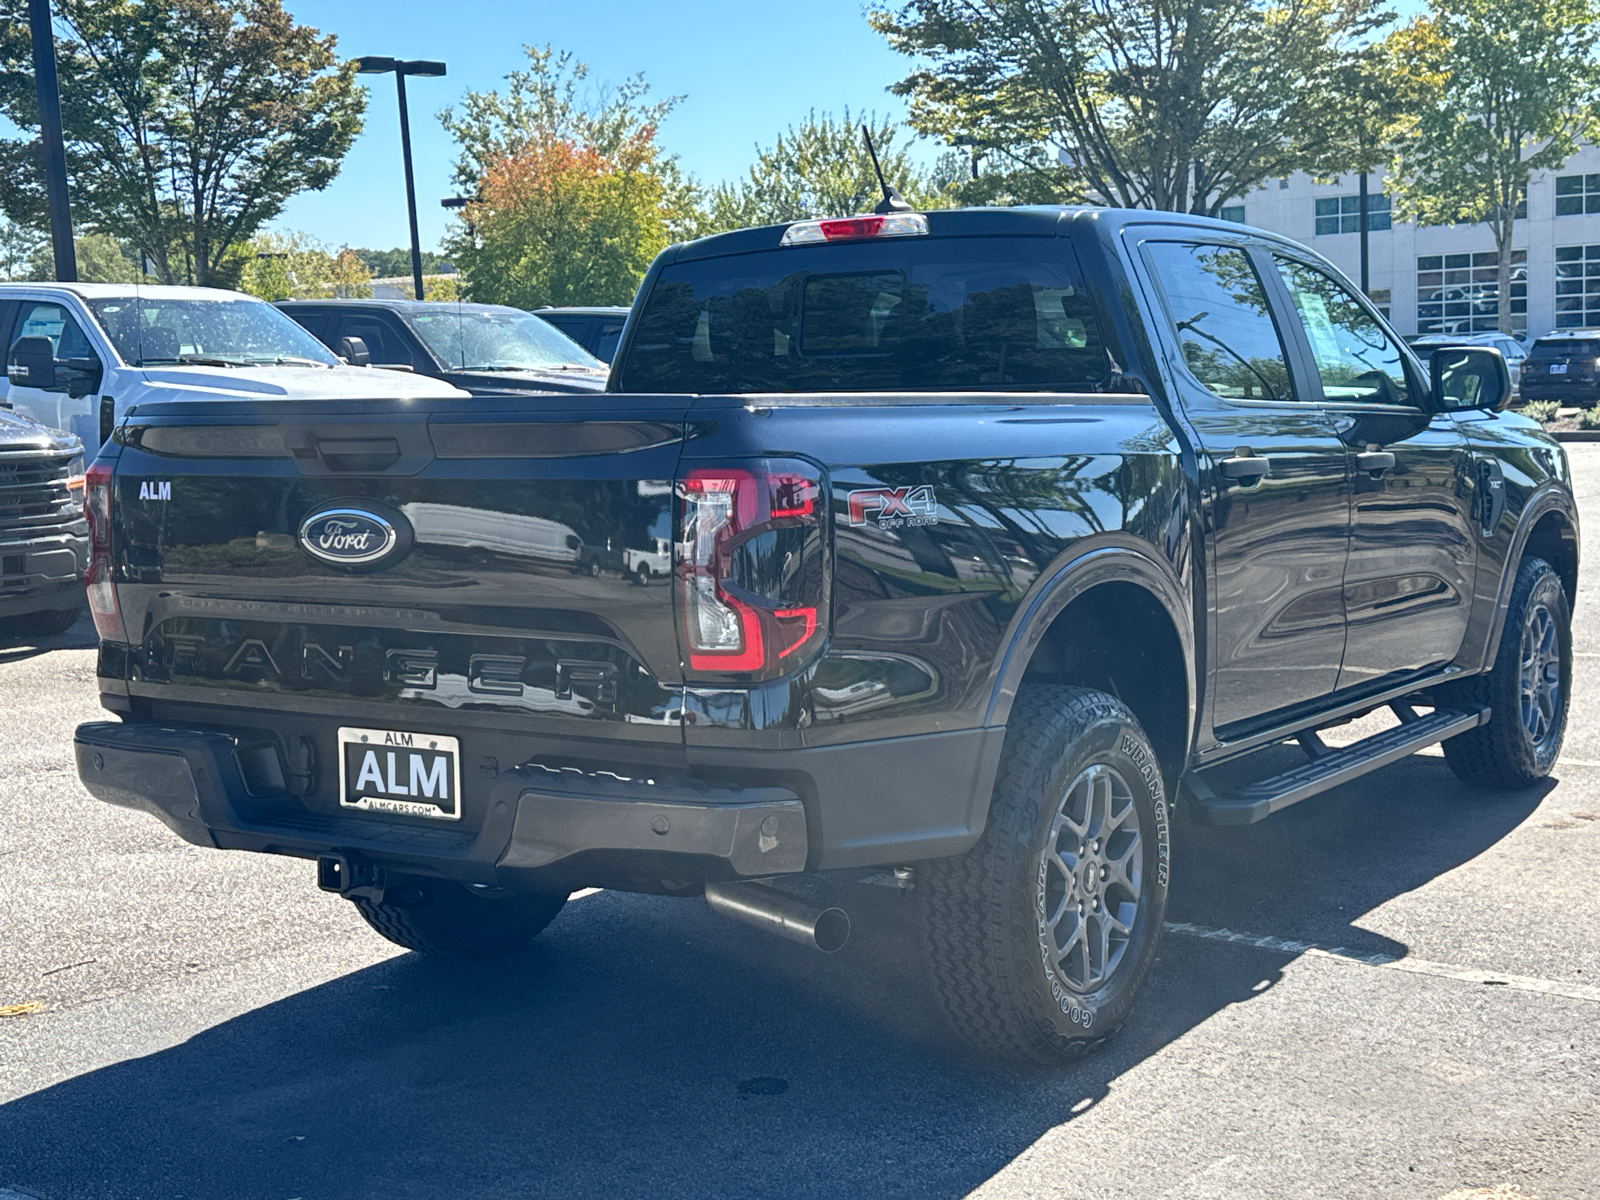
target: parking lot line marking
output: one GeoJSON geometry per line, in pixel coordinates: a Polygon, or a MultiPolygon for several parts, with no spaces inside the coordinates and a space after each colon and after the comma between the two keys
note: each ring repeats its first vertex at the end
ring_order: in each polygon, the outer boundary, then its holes
{"type": "Polygon", "coordinates": [[[1600,987],[1583,985],[1456,966],[1407,956],[1402,958],[1383,954],[1365,954],[1342,947],[1270,936],[1261,936],[1181,922],[1167,922],[1163,929],[1172,934],[1264,949],[1277,953],[1323,958],[1342,963],[1430,976],[1485,986],[1504,987],[1512,990],[1532,992],[1600,1004],[1600,987]]]}

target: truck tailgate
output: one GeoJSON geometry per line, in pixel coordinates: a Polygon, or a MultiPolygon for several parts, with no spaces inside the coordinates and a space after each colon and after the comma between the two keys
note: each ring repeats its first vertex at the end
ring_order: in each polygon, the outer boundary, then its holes
{"type": "Polygon", "coordinates": [[[405,710],[471,712],[491,725],[538,715],[540,731],[618,735],[670,742],[679,740],[673,686],[681,680],[669,578],[627,573],[628,550],[652,553],[671,532],[672,482],[684,435],[684,401],[604,396],[574,409],[572,396],[396,402],[167,405],[130,417],[114,472],[118,595],[130,642],[129,691],[179,702],[264,705],[273,694],[293,693],[296,710],[338,715],[351,723],[393,721],[405,710]]]}

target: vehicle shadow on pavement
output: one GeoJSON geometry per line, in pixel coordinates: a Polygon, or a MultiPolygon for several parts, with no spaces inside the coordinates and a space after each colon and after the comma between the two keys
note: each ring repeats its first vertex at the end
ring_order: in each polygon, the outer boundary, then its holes
{"type": "MultiPolygon", "coordinates": [[[[1271,990],[1290,956],[1172,936],[1130,1025],[1101,1053],[1053,1072],[1005,1068],[974,1060],[949,1044],[922,980],[912,896],[892,888],[840,883],[834,888],[856,923],[851,946],[831,957],[759,935],[710,912],[701,901],[600,893],[575,902],[526,953],[502,964],[442,964],[404,954],[224,1022],[171,1049],[89,1073],[0,1107],[0,1183],[42,1197],[331,1198],[509,1196],[961,1196],[1002,1169],[1048,1131],[1092,1109],[1117,1079],[1220,1011],[1271,990]]],[[[1171,919],[1402,953],[1404,948],[1349,926],[1360,913],[1492,847],[1527,815],[1538,798],[1488,799],[1462,790],[1436,760],[1414,760],[1244,831],[1184,829],[1171,919]]]]}
{"type": "Polygon", "coordinates": [[[60,634],[44,636],[34,635],[10,635],[0,632],[0,665],[30,659],[60,649],[97,649],[99,644],[98,636],[90,619],[83,615],[69,630],[60,634]]]}

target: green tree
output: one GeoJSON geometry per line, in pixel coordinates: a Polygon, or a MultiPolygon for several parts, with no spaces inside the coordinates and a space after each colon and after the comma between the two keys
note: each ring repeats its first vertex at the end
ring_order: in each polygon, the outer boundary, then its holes
{"type": "Polygon", "coordinates": [[[1343,168],[1335,78],[1340,67],[1387,17],[1376,10],[1377,0],[1190,0],[1182,5],[1155,0],[908,0],[870,15],[894,48],[924,63],[893,88],[911,99],[913,127],[952,144],[974,143],[1001,167],[1001,187],[1018,198],[1068,200],[1211,214],[1269,178],[1304,169],[1323,175],[1343,168]]]}
{"type": "Polygon", "coordinates": [[[8,281],[25,280],[33,277],[32,269],[34,256],[47,241],[39,231],[29,226],[0,217],[0,280],[8,281]]]}
{"type": "MultiPolygon", "coordinates": [[[[744,180],[714,188],[709,204],[712,227],[719,230],[869,212],[881,201],[881,191],[861,130],[862,120],[845,108],[842,120],[812,111],[803,122],[789,128],[770,148],[757,147],[757,157],[744,180]]],[[[891,121],[871,113],[866,120],[886,179],[916,209],[945,206],[949,176],[918,167],[912,160],[907,147],[896,145],[903,131],[891,121]]]]}
{"type": "Polygon", "coordinates": [[[627,304],[651,259],[671,241],[698,235],[704,227],[700,189],[656,146],[655,129],[680,98],[647,101],[648,85],[637,74],[615,88],[592,88],[586,65],[551,49],[528,46],[528,69],[509,74],[505,92],[468,92],[459,111],[447,108],[439,117],[460,147],[455,179],[463,194],[479,198],[467,206],[444,247],[461,273],[461,285],[474,300],[534,307],[543,304],[627,304]]]}
{"type": "Polygon", "coordinates": [[[278,234],[269,232],[260,234],[235,251],[239,289],[267,300],[322,298],[359,298],[372,296],[371,273],[355,251],[345,248],[335,252],[303,233],[278,234]]]}
{"type": "MultiPolygon", "coordinates": [[[[355,248],[351,251],[363,262],[371,276],[377,278],[410,277],[412,267],[409,247],[397,247],[386,250],[355,248]]],[[[447,256],[423,249],[421,256],[424,275],[438,273],[449,261],[447,256]]]]}
{"type": "MultiPolygon", "coordinates": [[[[333,179],[360,125],[366,97],[349,68],[336,65],[333,37],[294,23],[277,0],[56,0],[58,69],[75,216],[83,225],[134,245],[161,281],[228,285],[242,264],[235,252],[297,192],[323,188],[333,179]]],[[[0,0],[0,112],[30,133],[38,124],[28,27],[23,0],[0,0]]],[[[38,224],[44,210],[37,141],[25,135],[0,143],[0,204],[11,218],[38,224]]]]}
{"type": "Polygon", "coordinates": [[[1405,65],[1415,91],[1426,98],[1409,120],[1393,164],[1389,185],[1399,217],[1427,224],[1484,223],[1492,230],[1498,254],[1499,331],[1511,334],[1510,288],[1515,214],[1533,171],[1557,168],[1584,142],[1600,138],[1600,65],[1595,57],[1600,38],[1600,12],[1590,0],[1448,0],[1430,0],[1430,12],[1391,37],[1395,58],[1405,65]]]}
{"type": "MultiPolygon", "coordinates": [[[[134,254],[108,234],[88,234],[74,238],[79,281],[83,282],[128,283],[145,280],[134,254]]],[[[27,278],[35,280],[51,280],[55,279],[53,248],[46,240],[36,248],[30,263],[27,278]]]]}

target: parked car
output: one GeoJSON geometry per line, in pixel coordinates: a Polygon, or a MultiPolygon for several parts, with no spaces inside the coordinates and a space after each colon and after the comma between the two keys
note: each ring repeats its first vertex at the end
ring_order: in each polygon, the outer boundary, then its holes
{"type": "Polygon", "coordinates": [[[434,379],[408,379],[349,367],[271,305],[252,296],[218,289],[120,284],[0,283],[0,333],[7,348],[7,380],[0,387],[0,401],[51,428],[76,435],[91,458],[102,443],[102,421],[120,420],[130,406],[195,397],[382,398],[460,397],[465,394],[434,379]]]}
{"type": "MultiPolygon", "coordinates": [[[[583,886],[706,898],[719,912],[827,950],[843,944],[849,918],[759,880],[844,870],[910,884],[936,998],[960,1034],[993,1053],[1058,1062],[1096,1047],[1124,1023],[1153,967],[1187,822],[1246,825],[1433,745],[1471,787],[1516,791],[1518,814],[1559,756],[1573,677],[1569,614],[1579,575],[1579,520],[1563,446],[1513,411],[1505,361],[1493,347],[1439,347],[1421,362],[1338,270],[1301,245],[1238,224],[1159,211],[1028,207],[878,214],[739,231],[664,250],[646,274],[601,405],[566,395],[362,404],[384,458],[265,455],[256,426],[284,435],[330,411],[288,401],[189,404],[140,416],[91,469],[101,701],[122,719],[78,727],[79,777],[103,801],[149,811],[191,843],[303,857],[388,940],[427,954],[484,956],[523,948],[583,886]],[[674,586],[632,587],[627,576],[579,577],[558,555],[566,530],[574,553],[610,540],[674,586]],[[1393,727],[1336,748],[1318,732],[1387,707],[1393,727]],[[451,508],[433,531],[414,504],[451,508]],[[171,490],[159,504],[140,494],[153,478],[171,490]]],[[[1381,828],[1396,800],[1377,785],[1367,822],[1381,828]]]]}
{"type": "Polygon", "coordinates": [[[1570,406],[1593,407],[1600,399],[1600,329],[1574,329],[1556,331],[1543,335],[1534,342],[1522,370],[1522,398],[1524,402],[1547,400],[1570,406]]]}
{"type": "Polygon", "coordinates": [[[360,344],[353,351],[370,365],[433,377],[476,394],[516,391],[597,393],[604,389],[607,366],[563,333],[521,309],[500,305],[375,299],[282,301],[278,307],[336,352],[347,338],[360,344]]]}
{"type": "Polygon", "coordinates": [[[84,609],[85,597],[82,575],[88,560],[88,535],[83,513],[84,449],[76,437],[50,429],[30,417],[4,409],[0,401],[0,638],[57,634],[71,628],[84,609]]]}
{"type": "Polygon", "coordinates": [[[608,364],[612,362],[630,308],[619,306],[574,307],[544,307],[533,310],[535,314],[562,331],[585,348],[591,354],[608,364]]]}
{"type": "Polygon", "coordinates": [[[653,578],[668,576],[671,571],[671,544],[667,538],[655,537],[652,549],[629,549],[624,552],[625,568],[640,585],[648,585],[653,578]]]}
{"type": "Polygon", "coordinates": [[[1514,394],[1520,394],[1522,367],[1529,353],[1516,338],[1504,333],[1476,333],[1459,335],[1439,334],[1429,334],[1411,339],[1410,344],[1419,354],[1426,354],[1435,348],[1449,346],[1489,346],[1499,351],[1506,362],[1514,394]]]}

